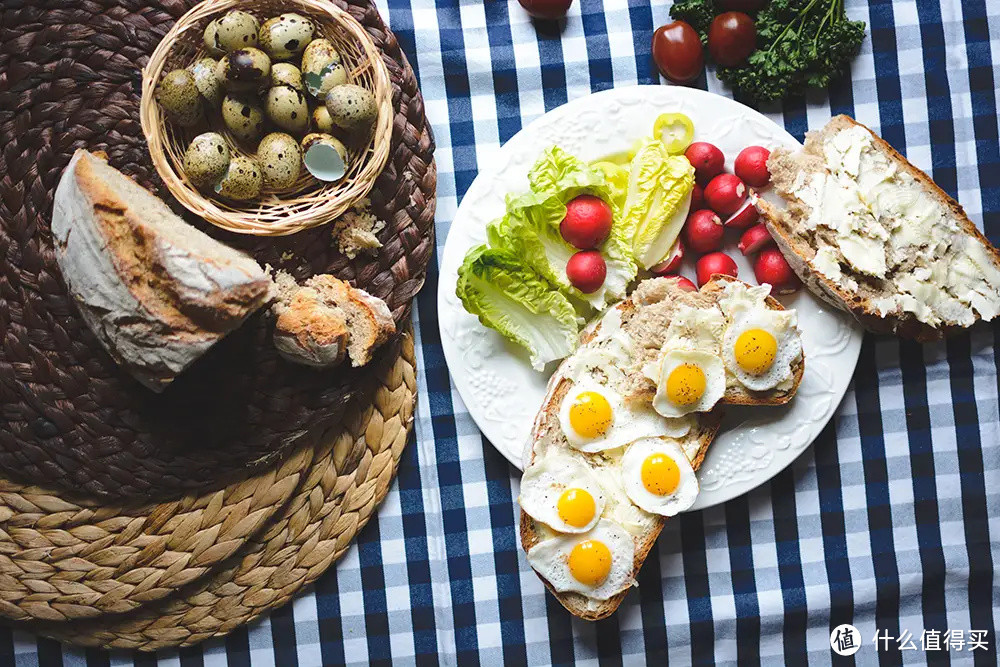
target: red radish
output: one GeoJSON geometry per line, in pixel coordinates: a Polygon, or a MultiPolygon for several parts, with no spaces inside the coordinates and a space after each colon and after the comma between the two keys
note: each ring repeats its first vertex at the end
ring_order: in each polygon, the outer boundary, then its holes
{"type": "Polygon", "coordinates": [[[704,200],[704,192],[703,187],[696,182],[693,186],[691,195],[690,210],[694,211],[705,207],[704,200]]]}
{"type": "Polygon", "coordinates": [[[594,293],[603,285],[606,278],[607,268],[606,263],[600,252],[595,250],[583,250],[574,254],[566,264],[566,276],[573,287],[586,294],[594,293]]]}
{"type": "Polygon", "coordinates": [[[737,212],[741,207],[746,199],[747,192],[744,183],[736,176],[732,174],[720,174],[714,178],[704,187],[704,198],[710,208],[722,216],[728,216],[737,212]]]}
{"type": "Polygon", "coordinates": [[[538,19],[553,20],[564,17],[572,3],[572,0],[518,0],[520,5],[533,17],[538,19]]]}
{"type": "Polygon", "coordinates": [[[770,175],[767,166],[767,161],[770,155],[770,150],[760,146],[751,146],[741,150],[734,163],[734,171],[746,184],[752,187],[764,187],[770,182],[770,175]]]}
{"type": "Polygon", "coordinates": [[[684,291],[697,291],[698,287],[691,281],[687,278],[679,275],[667,275],[666,278],[671,278],[677,281],[677,286],[684,291]]]}
{"type": "Polygon", "coordinates": [[[699,253],[706,253],[721,249],[723,243],[724,229],[721,219],[712,211],[708,209],[701,209],[693,212],[688,218],[683,228],[684,239],[688,247],[699,253]]]}
{"type": "Polygon", "coordinates": [[[658,276],[674,273],[678,270],[684,255],[684,245],[679,237],[672,247],[667,259],[650,268],[651,273],[658,276]]]}
{"type": "Polygon", "coordinates": [[[685,150],[685,156],[694,168],[697,182],[704,184],[723,171],[725,159],[721,150],[714,145],[706,142],[694,142],[685,150]]]}
{"type": "Polygon", "coordinates": [[[753,226],[744,231],[738,244],[738,250],[745,256],[758,252],[764,248],[775,243],[764,224],[760,223],[753,226]]]}
{"type": "Polygon", "coordinates": [[[757,222],[759,218],[759,214],[751,199],[746,199],[737,212],[730,216],[724,223],[727,228],[741,229],[745,229],[751,226],[757,222]]]}
{"type": "Polygon", "coordinates": [[[779,250],[775,248],[767,248],[760,252],[753,264],[754,273],[758,283],[771,283],[774,293],[780,294],[794,292],[800,287],[801,282],[779,250]]]}
{"type": "Polygon", "coordinates": [[[707,283],[711,278],[713,274],[722,274],[736,278],[738,273],[738,268],[734,260],[723,252],[714,252],[702,256],[696,264],[696,276],[699,287],[707,283]]]}
{"type": "Polygon", "coordinates": [[[613,217],[611,207],[600,198],[590,195],[581,195],[568,202],[566,206],[567,212],[560,225],[560,233],[564,240],[579,249],[593,249],[601,245],[607,238],[611,230],[613,217]]]}

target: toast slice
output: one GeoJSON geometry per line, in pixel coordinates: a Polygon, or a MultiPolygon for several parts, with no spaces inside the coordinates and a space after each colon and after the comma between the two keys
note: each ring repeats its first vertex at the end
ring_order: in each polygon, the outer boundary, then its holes
{"type": "Polygon", "coordinates": [[[795,272],[812,292],[838,309],[851,313],[865,328],[876,333],[894,334],[923,342],[935,340],[1000,315],[1000,254],[966,216],[962,207],[881,138],[855,120],[843,115],[834,117],[821,131],[808,133],[802,151],[775,150],[767,162],[775,189],[788,205],[783,209],[755,197],[766,226],[795,272]]]}
{"type": "MultiPolygon", "coordinates": [[[[683,291],[675,281],[664,277],[641,282],[630,298],[613,307],[614,313],[608,313],[588,326],[581,335],[581,350],[597,342],[605,321],[612,317],[638,342],[637,359],[625,370],[624,377],[634,377],[644,363],[662,343],[663,334],[677,308],[681,306],[712,307],[725,288],[725,283],[736,280],[725,276],[716,276],[698,292],[683,291]]],[[[574,383],[567,377],[577,355],[575,354],[562,363],[550,380],[542,408],[536,417],[523,459],[526,468],[552,448],[568,448],[561,430],[559,418],[560,405],[574,383]]],[[[543,583],[567,610],[581,619],[594,621],[607,617],[616,610],[628,593],[629,587],[604,601],[595,600],[574,592],[559,592],[540,574],[543,583]]],[[[698,414],[692,430],[683,438],[683,447],[694,469],[698,470],[721,424],[723,409],[718,404],[711,412],[698,414]]],[[[667,520],[661,516],[642,512],[641,534],[637,536],[632,575],[634,579],[667,520]]],[[[756,392],[736,392],[723,398],[719,403],[760,404],[787,402],[795,392],[802,378],[805,362],[800,360],[794,373],[792,386],[783,392],[780,402],[776,397],[765,397],[756,392]]],[[[525,553],[542,540],[547,530],[522,510],[519,523],[521,543],[525,553]]],[[[593,469],[616,465],[602,453],[588,454],[573,450],[575,454],[587,459],[593,469]]],[[[773,309],[784,309],[775,299],[768,297],[767,306],[773,309]]],[[[625,400],[646,400],[643,394],[637,393],[625,400]]]]}

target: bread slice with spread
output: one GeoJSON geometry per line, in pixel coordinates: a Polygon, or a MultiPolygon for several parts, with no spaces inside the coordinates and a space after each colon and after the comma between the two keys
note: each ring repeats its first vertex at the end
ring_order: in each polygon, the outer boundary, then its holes
{"type": "Polygon", "coordinates": [[[759,199],[755,202],[770,233],[795,272],[814,293],[836,307],[852,314],[866,328],[877,333],[891,333],[920,341],[935,340],[982,320],[989,321],[1000,315],[1000,253],[971,222],[960,205],[870,129],[845,116],[836,116],[820,131],[808,133],[802,151],[774,150],[767,164],[776,190],[788,203],[784,210],[759,199]]]}
{"type": "Polygon", "coordinates": [[[755,287],[718,275],[699,291],[685,291],[675,279],[661,278],[640,282],[630,298],[615,305],[584,331],[579,349],[563,362],[552,377],[526,447],[520,497],[520,536],[530,564],[564,607],[583,620],[598,620],[613,613],[630,589],[666,518],[691,507],[699,490],[695,474],[717,432],[725,403],[762,405],[788,402],[801,382],[804,364],[794,311],[786,311],[769,294],[768,286],[755,287]],[[731,367],[742,364],[771,378],[771,389],[749,389],[731,367]],[[769,370],[760,369],[769,356],[769,370]]]}

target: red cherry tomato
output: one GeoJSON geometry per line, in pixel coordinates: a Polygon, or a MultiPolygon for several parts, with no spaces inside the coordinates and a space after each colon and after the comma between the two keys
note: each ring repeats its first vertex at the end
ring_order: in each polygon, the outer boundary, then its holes
{"type": "Polygon", "coordinates": [[[710,26],[708,36],[708,47],[713,58],[718,64],[731,67],[741,64],[756,48],[756,29],[753,19],[745,13],[739,12],[726,12],[715,17],[710,26]]]}
{"type": "Polygon", "coordinates": [[[555,20],[564,17],[572,3],[572,0],[518,0],[519,3],[532,17],[547,20],[555,20]]]}
{"type": "Polygon", "coordinates": [[[654,33],[652,43],[653,60],[664,77],[678,83],[685,83],[697,79],[704,67],[702,44],[697,33],[687,22],[675,21],[659,27],[654,33]]]}

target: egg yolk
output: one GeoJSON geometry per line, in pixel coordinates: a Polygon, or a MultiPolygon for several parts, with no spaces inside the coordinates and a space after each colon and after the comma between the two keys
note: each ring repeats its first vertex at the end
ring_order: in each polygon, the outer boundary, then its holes
{"type": "Polygon", "coordinates": [[[773,335],[763,329],[748,329],[739,335],[734,346],[734,357],[738,365],[744,370],[752,374],[761,374],[770,369],[775,359],[777,351],[777,341],[773,335]]]}
{"type": "Polygon", "coordinates": [[[703,370],[693,363],[685,363],[679,365],[672,370],[667,379],[666,394],[668,399],[677,406],[689,406],[700,400],[705,393],[706,385],[706,377],[703,370]]]}
{"type": "Polygon", "coordinates": [[[604,435],[611,426],[613,419],[613,414],[610,404],[606,398],[598,392],[589,391],[578,394],[569,411],[569,421],[572,428],[580,437],[591,438],[596,438],[604,435]]]}
{"type": "Polygon", "coordinates": [[[575,545],[571,551],[568,560],[568,565],[571,575],[579,582],[589,586],[597,586],[606,579],[610,572],[611,566],[611,554],[609,548],[602,542],[595,540],[585,540],[575,545]]]}
{"type": "Polygon", "coordinates": [[[560,518],[566,523],[576,528],[581,528],[587,525],[593,518],[596,511],[596,504],[592,495],[586,490],[579,488],[569,488],[561,494],[557,502],[557,511],[560,518]]]}
{"type": "Polygon", "coordinates": [[[657,496],[665,496],[675,492],[680,482],[680,471],[678,466],[672,458],[662,453],[655,453],[648,456],[643,462],[641,469],[641,479],[646,490],[657,496]]]}

